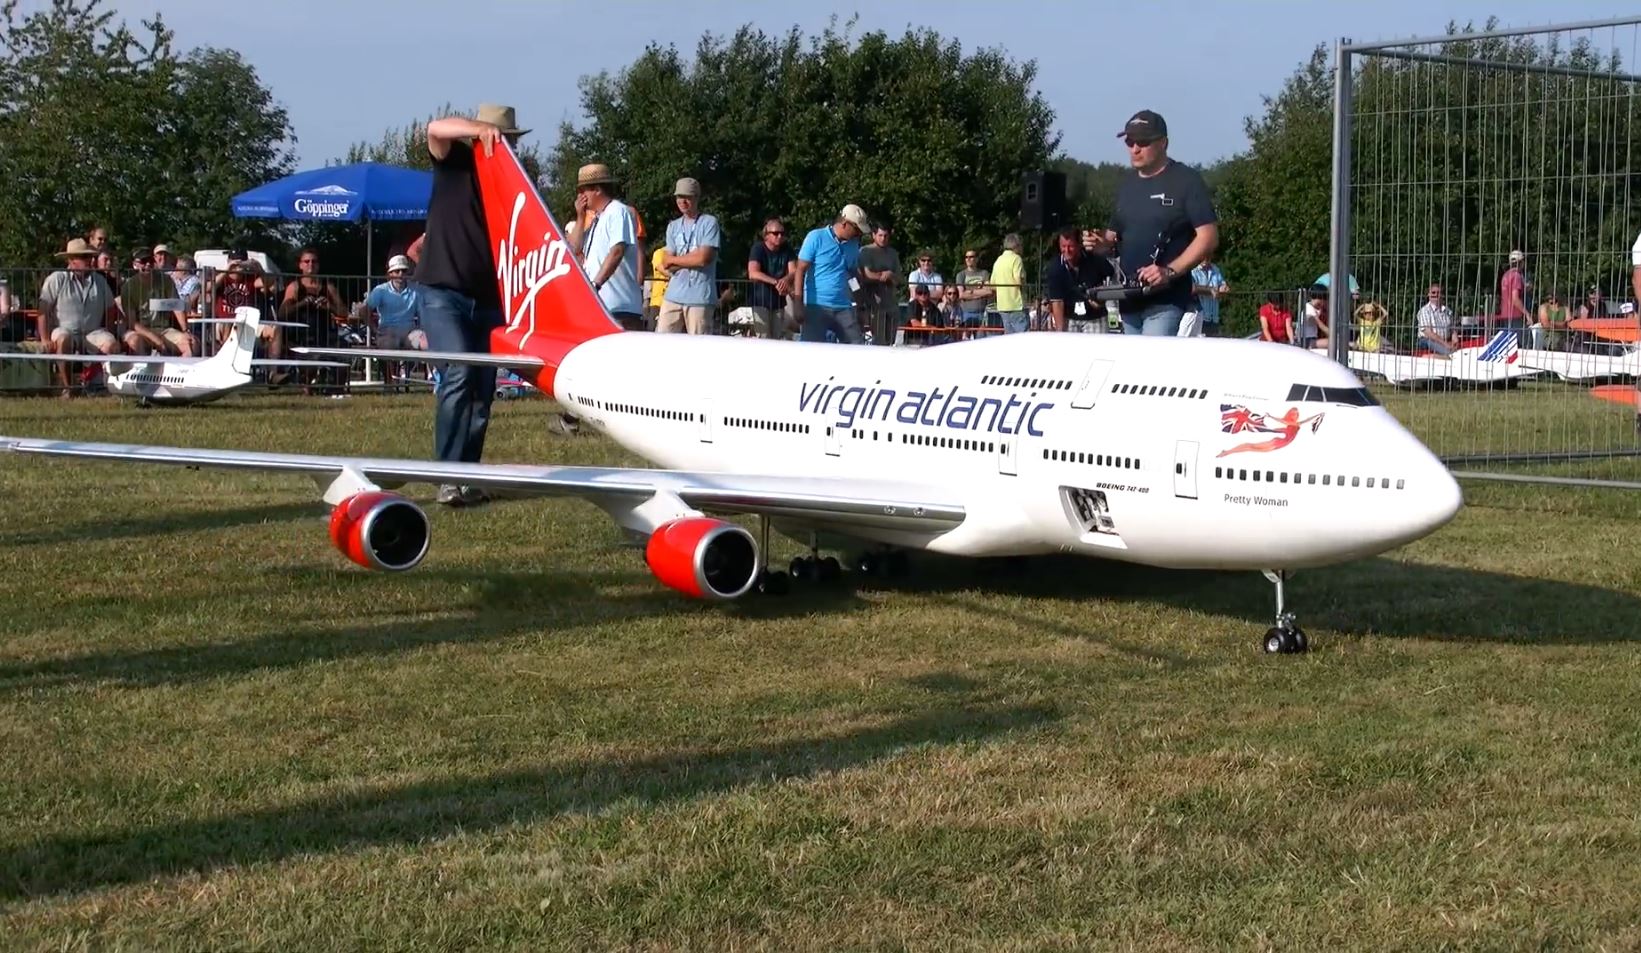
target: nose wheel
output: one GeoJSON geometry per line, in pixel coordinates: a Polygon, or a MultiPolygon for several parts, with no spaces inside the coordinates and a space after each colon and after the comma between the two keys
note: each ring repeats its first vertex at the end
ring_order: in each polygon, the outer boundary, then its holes
{"type": "Polygon", "coordinates": [[[1308,640],[1303,630],[1298,627],[1294,614],[1285,609],[1285,592],[1286,570],[1267,570],[1262,573],[1275,587],[1276,609],[1275,625],[1266,631],[1262,644],[1263,650],[1268,654],[1287,654],[1302,653],[1308,651],[1308,640]]]}

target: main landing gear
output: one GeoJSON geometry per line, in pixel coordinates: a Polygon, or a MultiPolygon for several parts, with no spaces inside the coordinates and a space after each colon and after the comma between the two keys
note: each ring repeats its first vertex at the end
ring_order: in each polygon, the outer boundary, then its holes
{"type": "Polygon", "coordinates": [[[1262,645],[1267,654],[1283,654],[1302,653],[1308,651],[1308,641],[1303,631],[1298,627],[1294,614],[1286,611],[1284,586],[1287,575],[1287,570],[1266,570],[1262,574],[1275,585],[1276,605],[1275,625],[1265,633],[1262,645]]]}
{"type": "MultiPolygon", "coordinates": [[[[835,583],[843,578],[845,566],[834,556],[820,556],[817,538],[812,535],[809,554],[793,557],[785,571],[770,568],[766,563],[757,583],[757,591],[771,595],[786,595],[795,583],[804,582],[835,583]]],[[[849,568],[863,577],[896,578],[905,576],[909,571],[909,562],[906,552],[884,548],[862,552],[851,561],[849,568]]],[[[767,561],[771,532],[768,517],[760,517],[761,551],[767,561]]]]}

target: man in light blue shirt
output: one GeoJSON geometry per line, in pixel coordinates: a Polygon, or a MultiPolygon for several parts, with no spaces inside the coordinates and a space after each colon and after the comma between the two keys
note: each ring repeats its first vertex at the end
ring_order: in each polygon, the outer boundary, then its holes
{"type": "Polygon", "coordinates": [[[1215,263],[1210,260],[1205,260],[1192,270],[1193,293],[1197,296],[1198,310],[1204,336],[1218,336],[1220,327],[1220,298],[1230,291],[1222,273],[1215,263]]]}
{"type": "Polygon", "coordinates": [[[714,216],[699,212],[701,186],[695,178],[680,178],[675,185],[675,201],[682,216],[669,223],[666,232],[666,245],[661,264],[671,275],[657,320],[656,332],[704,334],[709,332],[718,293],[716,285],[716,258],[720,242],[720,225],[714,216]]]}
{"type": "MultiPolygon", "coordinates": [[[[416,340],[411,336],[419,321],[421,310],[421,296],[418,288],[409,282],[408,275],[412,265],[408,257],[401,255],[390,258],[387,269],[389,280],[378,285],[369,292],[365,302],[367,310],[374,316],[376,328],[376,347],[392,350],[418,349],[416,340]]],[[[390,392],[397,389],[397,382],[405,378],[397,362],[381,361],[384,389],[390,392]]]]}
{"type": "Polygon", "coordinates": [[[636,221],[630,208],[614,197],[611,188],[615,180],[606,164],[592,163],[581,167],[578,173],[575,216],[567,238],[606,309],[627,330],[644,330],[642,298],[638,280],[639,256],[636,221]],[[583,230],[582,224],[588,211],[593,215],[590,224],[583,230]]]}
{"type": "Polygon", "coordinates": [[[823,342],[830,328],[839,341],[848,344],[861,344],[865,342],[854,311],[854,293],[859,287],[858,273],[861,236],[872,231],[866,215],[858,205],[851,204],[844,207],[832,225],[814,229],[807,234],[798,255],[795,283],[804,289],[804,320],[800,341],[823,342]]]}

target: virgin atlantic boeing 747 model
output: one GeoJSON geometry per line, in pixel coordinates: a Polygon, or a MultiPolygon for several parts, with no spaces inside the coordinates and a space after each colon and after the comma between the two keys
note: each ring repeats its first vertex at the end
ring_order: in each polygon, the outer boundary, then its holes
{"type": "Polygon", "coordinates": [[[607,314],[510,149],[477,158],[506,316],[485,354],[309,349],[308,354],[470,363],[515,369],[588,425],[656,464],[657,469],[471,464],[0,438],[10,452],[191,466],[290,471],[323,485],[333,543],[354,562],[373,569],[408,570],[429,552],[429,522],[421,507],[391,490],[410,482],[477,485],[499,496],[584,496],[644,543],[648,566],[662,583],[692,597],[725,600],[786,586],[788,575],[765,565],[771,527],[811,547],[790,569],[800,576],[836,573],[837,561],[817,558],[821,547],[860,546],[862,567],[894,565],[908,549],[969,556],[1074,553],[1164,567],[1262,570],[1276,586],[1276,621],[1262,642],[1267,652],[1303,651],[1307,641],[1283,602],[1287,572],[1367,557],[1420,538],[1451,520],[1462,502],[1459,487],[1440,461],[1381,407],[1348,369],[1301,349],[1240,340],[1027,333],[914,350],[703,336],[624,333],[607,314]],[[760,536],[720,517],[728,513],[760,516],[760,536]]]}

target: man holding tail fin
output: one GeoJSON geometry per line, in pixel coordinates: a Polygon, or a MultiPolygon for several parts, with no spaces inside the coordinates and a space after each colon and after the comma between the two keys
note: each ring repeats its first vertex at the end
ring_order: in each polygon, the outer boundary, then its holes
{"type": "MultiPolygon", "coordinates": [[[[417,279],[422,288],[421,321],[431,351],[489,352],[491,331],[504,322],[493,253],[490,245],[473,150],[481,147],[487,156],[502,138],[511,145],[530,130],[518,128],[513,107],[482,104],[474,118],[454,116],[432,120],[427,127],[427,149],[433,161],[434,177],[424,237],[418,244],[417,279]]],[[[495,368],[453,364],[440,367],[435,410],[435,457],[441,461],[480,462],[495,388],[495,368]]],[[[437,502],[451,506],[476,505],[489,500],[485,492],[477,487],[445,485],[438,490],[437,502]]]]}

